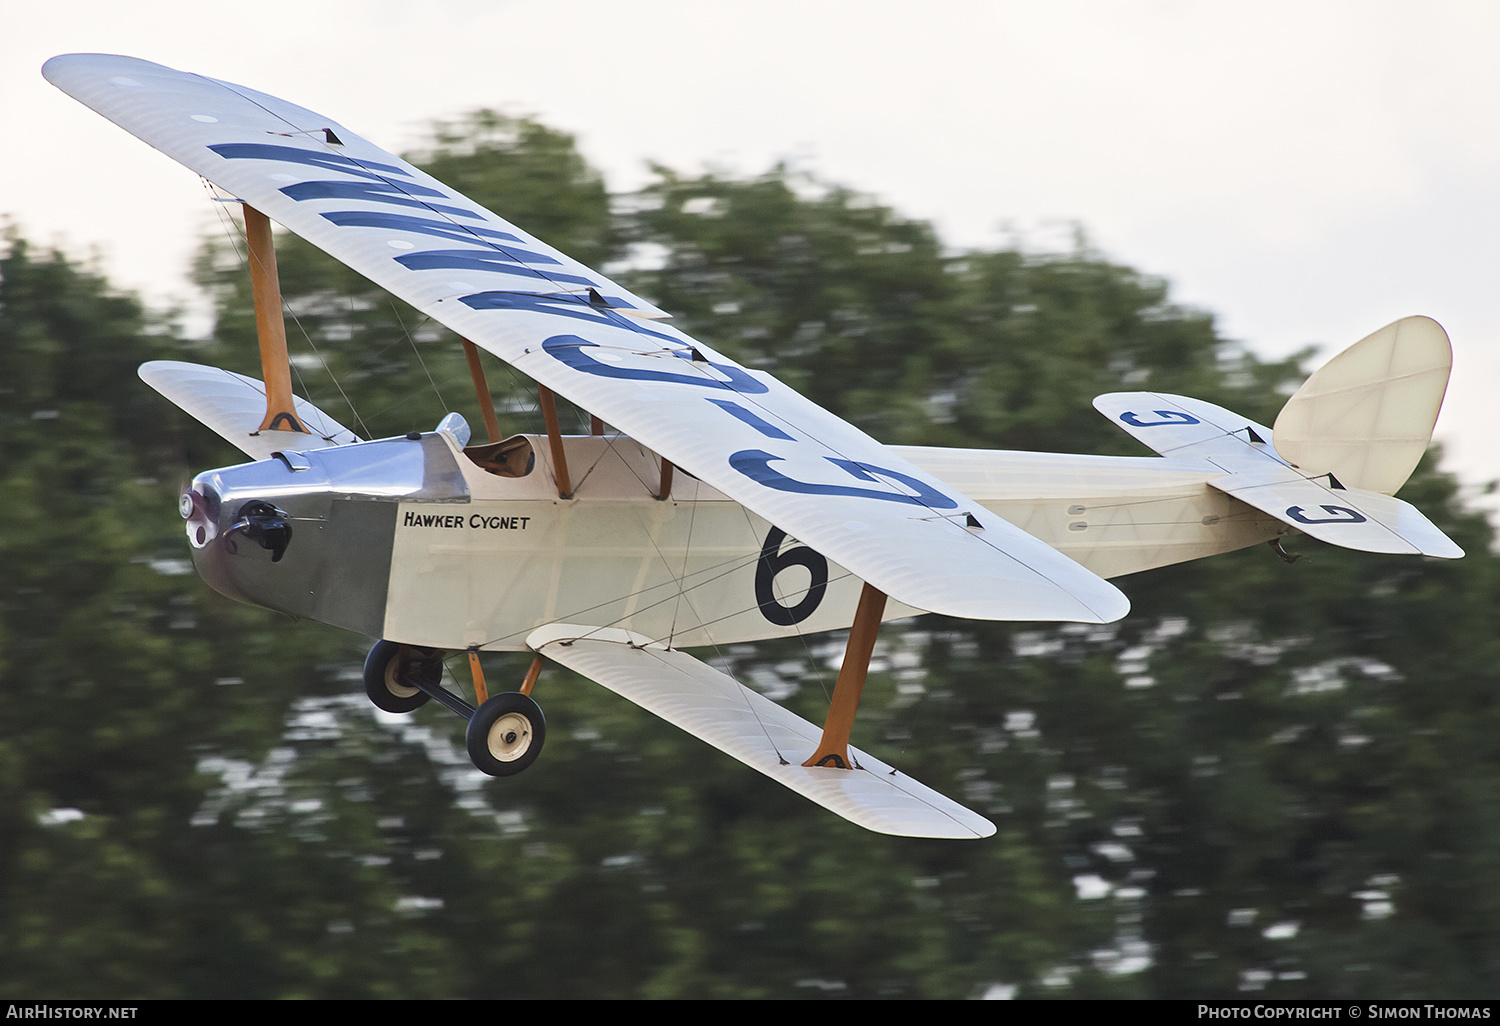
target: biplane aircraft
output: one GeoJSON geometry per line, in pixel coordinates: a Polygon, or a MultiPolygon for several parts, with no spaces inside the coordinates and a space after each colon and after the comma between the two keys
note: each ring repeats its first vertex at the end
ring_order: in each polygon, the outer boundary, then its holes
{"type": "Polygon", "coordinates": [[[1271,429],[1194,398],[1138,391],[1099,396],[1094,407],[1160,456],[1120,457],[885,446],[759,370],[745,367],[669,325],[666,313],[322,115],[237,85],[121,56],[67,54],[44,65],[47,80],[243,203],[265,380],[176,361],[144,364],[142,379],[242,450],[252,461],[199,474],[180,500],[194,563],[207,583],[226,596],[378,637],[365,665],[366,692],[379,709],[407,713],[433,698],[467,720],[467,750],[479,770],[502,777],[529,767],[542,749],[546,724],[532,692],[545,659],[572,668],[846,818],[877,832],[928,837],[987,837],[994,825],[848,743],[880,622],[924,611],[974,619],[1114,622],[1130,607],[1108,578],[1266,542],[1296,531],[1351,549],[1452,558],[1463,552],[1413,506],[1393,497],[1427,448],[1449,376],[1451,347],[1435,321],[1414,316],[1380,329],[1322,367],[1289,401],[1271,429]],[[403,437],[364,440],[292,392],[270,223],[275,220],[463,337],[488,440],[476,443],[460,414],[403,437]],[[805,721],[683,650],[848,628],[850,634],[824,727],[805,721]],[[478,352],[485,350],[537,381],[547,434],[501,436],[478,352]],[[489,694],[477,657],[480,651],[534,651],[533,666],[518,690],[489,694]],[[468,652],[477,707],[442,685],[443,655],[468,652]],[[564,436],[557,425],[554,392],[594,415],[592,435],[564,436]]]}

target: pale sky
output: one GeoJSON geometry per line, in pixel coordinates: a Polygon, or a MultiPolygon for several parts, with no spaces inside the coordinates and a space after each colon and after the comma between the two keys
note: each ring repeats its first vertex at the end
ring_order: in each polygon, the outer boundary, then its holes
{"type": "Polygon", "coordinates": [[[45,83],[39,65],[62,52],[124,53],[254,87],[324,113],[396,152],[419,142],[428,122],[485,105],[532,116],[572,133],[617,191],[642,183],[648,160],[692,172],[708,164],[751,174],[788,159],[828,180],[867,191],[910,216],[932,219],[952,246],[999,246],[1012,226],[1035,246],[1063,245],[1076,221],[1108,257],[1170,281],[1177,301],[1216,313],[1223,333],[1270,357],[1314,345],[1323,359],[1401,315],[1429,314],[1449,329],[1456,370],[1439,430],[1451,467],[1471,483],[1500,478],[1500,447],[1488,445],[1490,394],[1500,382],[1500,312],[1490,298],[1500,261],[1500,113],[1500,5],[1480,0],[1309,0],[1242,4],[1177,0],[929,0],[925,2],[594,0],[267,1],[246,8],[159,0],[125,4],[81,0],[8,12],[0,43],[0,208],[31,238],[85,256],[96,246],[112,279],[159,302],[188,299],[187,261],[216,214],[197,178],[45,83]]]}

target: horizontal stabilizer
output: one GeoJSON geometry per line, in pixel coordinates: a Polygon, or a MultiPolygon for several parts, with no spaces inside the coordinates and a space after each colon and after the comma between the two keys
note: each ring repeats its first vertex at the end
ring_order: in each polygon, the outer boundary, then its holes
{"type": "Polygon", "coordinates": [[[1119,392],[1100,395],[1093,400],[1094,407],[1132,436],[1163,456],[1206,459],[1226,472],[1257,470],[1269,464],[1287,465],[1275,452],[1270,429],[1208,402],[1187,397],[1155,392],[1119,392]]]}
{"type": "Polygon", "coordinates": [[[1346,486],[1336,475],[1311,476],[1290,465],[1274,448],[1270,429],[1205,401],[1163,393],[1131,392],[1100,395],[1093,405],[1129,433],[1164,456],[1201,458],[1224,472],[1222,476],[1212,477],[1205,483],[1321,541],[1357,550],[1459,558],[1464,552],[1411,504],[1378,492],[1346,486]]]}
{"type": "Polygon", "coordinates": [[[259,431],[266,409],[266,388],[260,380],[219,368],[176,361],[154,361],[141,365],[138,371],[140,378],[168,399],[255,460],[268,459],[276,451],[304,451],[359,442],[359,438],[314,405],[300,398],[295,398],[296,412],[303,424],[313,429],[313,434],[276,430],[259,431]]]}
{"type": "Polygon", "coordinates": [[[816,748],[822,730],[693,657],[622,629],[553,624],[534,631],[526,640],[531,649],[591,679],[848,820],[875,832],[904,836],[977,839],[995,834],[994,824],[851,745],[850,752],[858,768],[849,770],[800,765],[816,748]]]}
{"type": "Polygon", "coordinates": [[[1307,479],[1289,468],[1282,467],[1263,474],[1240,473],[1210,480],[1208,484],[1322,541],[1347,548],[1373,552],[1426,555],[1444,558],[1460,558],[1464,551],[1412,505],[1397,498],[1369,490],[1329,487],[1326,479],[1307,479]]]}

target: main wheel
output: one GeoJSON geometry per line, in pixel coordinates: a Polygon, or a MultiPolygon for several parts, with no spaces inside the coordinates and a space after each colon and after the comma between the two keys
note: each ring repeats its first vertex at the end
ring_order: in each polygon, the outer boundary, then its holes
{"type": "Polygon", "coordinates": [[[364,664],[363,679],[367,696],[376,707],[390,713],[409,713],[425,704],[431,696],[408,682],[415,673],[419,679],[435,686],[441,681],[442,660],[436,651],[380,640],[372,647],[364,664]]]}
{"type": "Polygon", "coordinates": [[[506,776],[517,774],[529,766],[539,755],[545,739],[545,721],[540,707],[528,696],[515,691],[492,696],[478,708],[469,721],[466,739],[468,752],[476,767],[489,776],[506,776]]]}

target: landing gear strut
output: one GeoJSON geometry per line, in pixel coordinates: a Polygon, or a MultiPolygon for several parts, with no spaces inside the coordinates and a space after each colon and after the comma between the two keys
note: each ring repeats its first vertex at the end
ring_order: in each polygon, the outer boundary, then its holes
{"type": "Polygon", "coordinates": [[[520,691],[488,696],[476,650],[470,651],[470,666],[480,704],[477,709],[459,696],[441,686],[443,665],[441,651],[382,640],[373,645],[365,662],[363,675],[367,696],[379,709],[394,713],[410,713],[433,698],[468,721],[466,744],[469,756],[477,768],[490,776],[509,776],[519,773],[537,760],[545,739],[545,719],[539,706],[530,696],[543,661],[539,655],[533,662],[520,691]]]}

